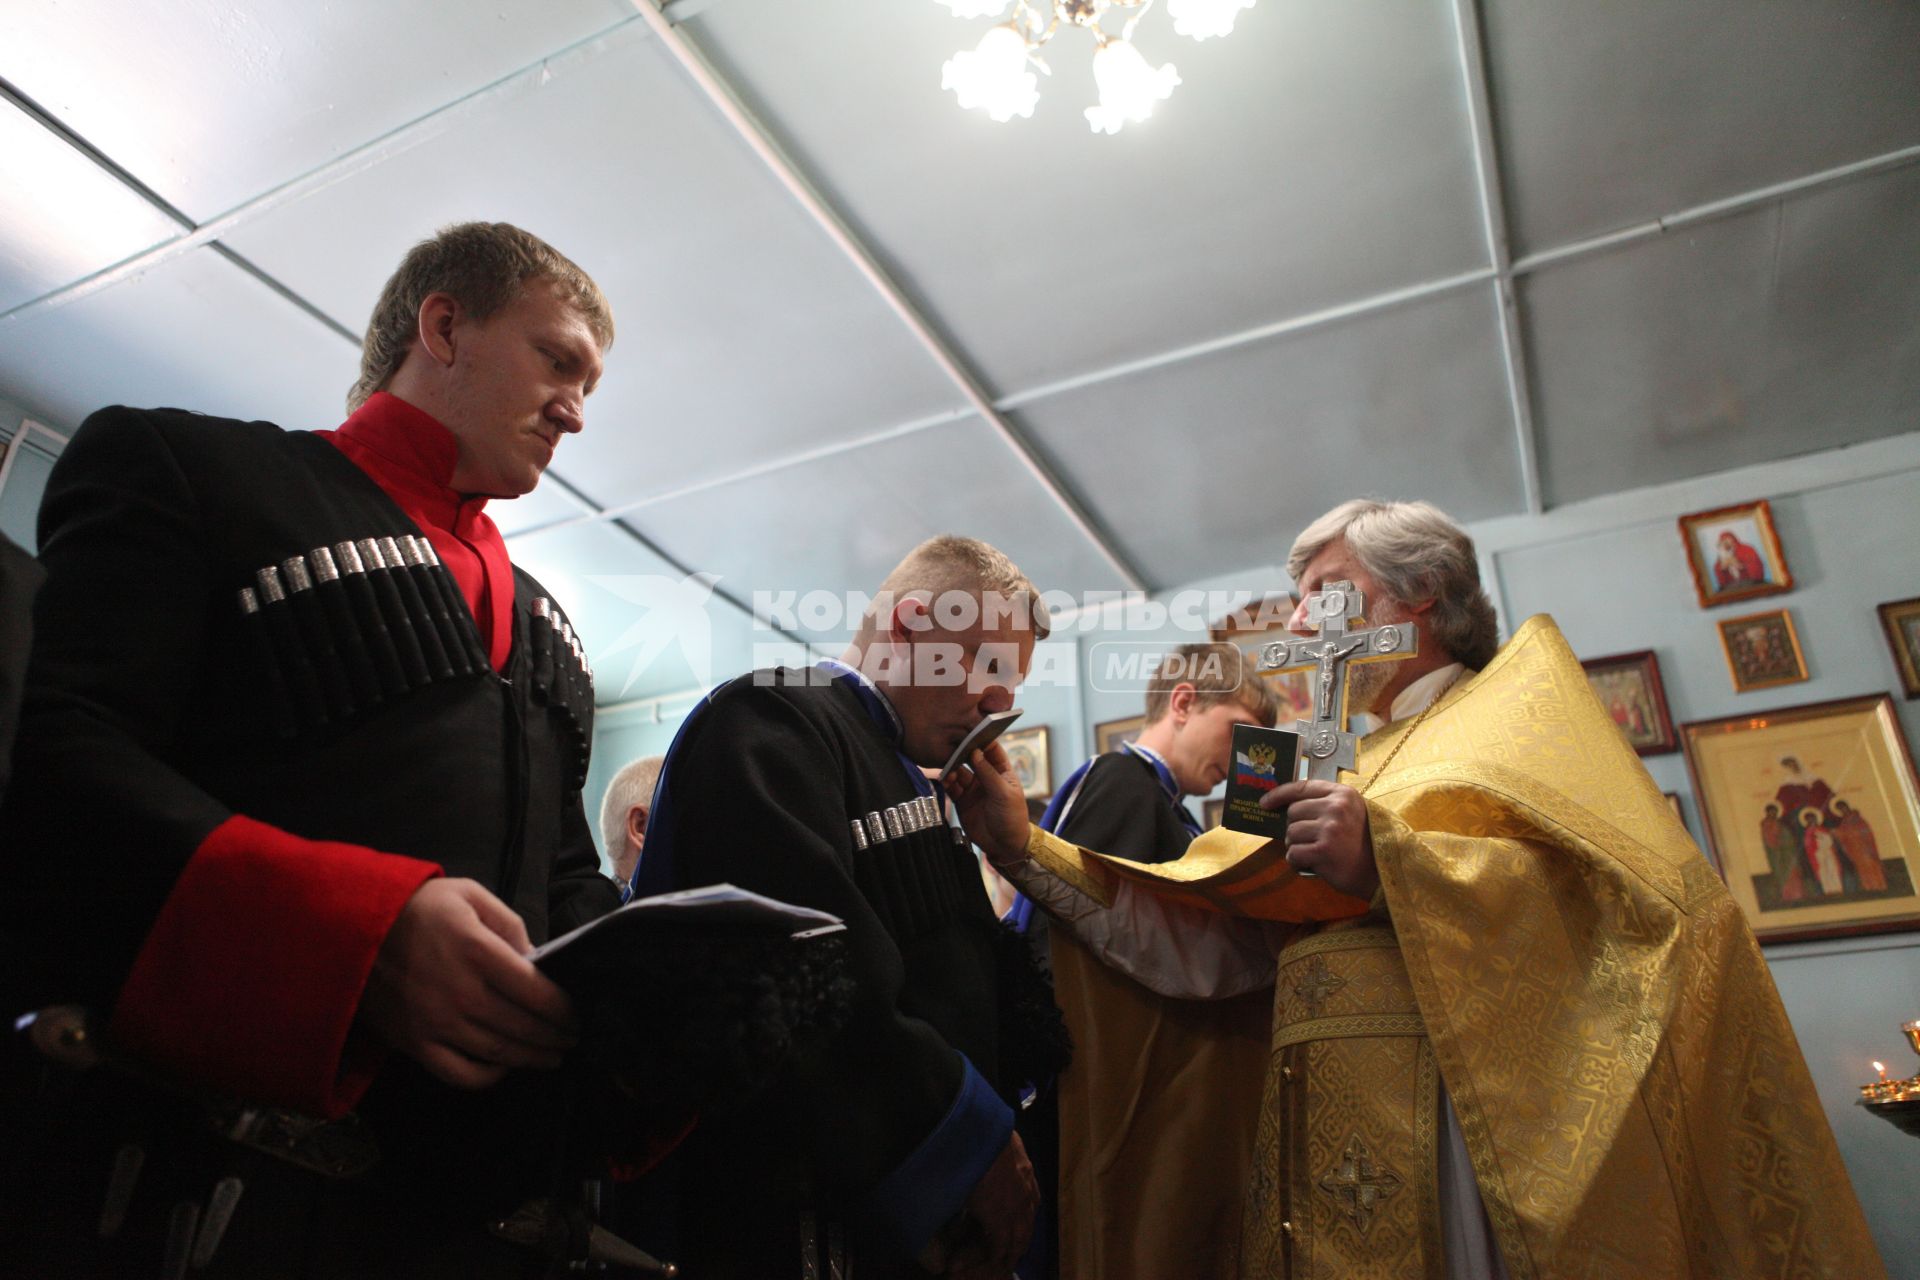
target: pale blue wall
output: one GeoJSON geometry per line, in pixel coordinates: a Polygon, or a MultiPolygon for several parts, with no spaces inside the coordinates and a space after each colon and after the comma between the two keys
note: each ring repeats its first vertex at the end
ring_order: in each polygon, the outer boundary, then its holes
{"type": "MultiPolygon", "coordinates": [[[[8,469],[4,488],[0,488],[0,531],[28,550],[36,550],[35,522],[45,485],[60,445],[41,431],[27,434],[8,469]]],[[[27,415],[24,410],[8,401],[0,400],[0,442],[12,441],[27,415]]]]}

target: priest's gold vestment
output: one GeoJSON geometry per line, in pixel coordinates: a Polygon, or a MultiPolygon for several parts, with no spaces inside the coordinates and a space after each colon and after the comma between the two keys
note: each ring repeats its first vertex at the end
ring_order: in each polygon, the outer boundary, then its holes
{"type": "MultiPolygon", "coordinates": [[[[1117,879],[1209,911],[1298,926],[1280,933],[1271,1032],[1236,1264],[1242,1278],[1445,1277],[1436,1176],[1441,1081],[1452,1099],[1495,1239],[1513,1280],[1885,1276],[1768,969],[1740,912],[1594,695],[1576,658],[1547,617],[1526,622],[1483,670],[1461,681],[1425,715],[1398,721],[1363,741],[1352,781],[1364,794],[1382,890],[1370,906],[1291,873],[1277,844],[1218,830],[1199,838],[1180,862],[1149,866],[1081,851],[1035,829],[1028,852],[1043,868],[1104,903],[1117,879]]],[[[1135,1140],[1130,1158],[1180,1167],[1209,1159],[1188,1130],[1160,1151],[1135,1140]]],[[[1183,1211],[1173,1199],[1101,1229],[1161,1231],[1183,1211]]],[[[1084,1026],[1104,1015],[1073,990],[1061,1002],[1084,1026]]],[[[1071,1195],[1063,1204],[1062,1241],[1074,1242],[1071,1195]]],[[[1094,1280],[1066,1251],[1062,1274],[1094,1280]]],[[[1223,1096],[1243,1096],[1249,1084],[1224,1081],[1223,1096]]]]}

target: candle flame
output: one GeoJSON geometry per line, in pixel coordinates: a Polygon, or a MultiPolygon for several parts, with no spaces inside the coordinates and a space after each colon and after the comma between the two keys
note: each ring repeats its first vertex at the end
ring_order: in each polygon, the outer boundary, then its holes
{"type": "Polygon", "coordinates": [[[1879,1076],[1884,1079],[1885,1075],[1886,1069],[1883,1063],[1879,1061],[1873,1061],[1871,1065],[1879,1076]]]}

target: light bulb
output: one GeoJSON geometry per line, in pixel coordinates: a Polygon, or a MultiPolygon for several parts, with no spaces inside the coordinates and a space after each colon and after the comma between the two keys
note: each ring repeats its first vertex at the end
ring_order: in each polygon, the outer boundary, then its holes
{"type": "Polygon", "coordinates": [[[950,9],[955,17],[965,19],[997,17],[1006,9],[1008,0],[934,0],[950,9]]]}
{"type": "Polygon", "coordinates": [[[1167,12],[1173,19],[1176,33],[1198,40],[1230,34],[1239,11],[1253,7],[1255,0],[1168,0],[1167,12]]]}
{"type": "Polygon", "coordinates": [[[1100,100],[1098,106],[1087,108],[1084,113],[1094,131],[1115,135],[1127,121],[1143,121],[1149,117],[1156,101],[1166,99],[1180,82],[1176,69],[1169,63],[1153,69],[1129,41],[1111,40],[1101,45],[1093,54],[1093,69],[1100,100]]]}
{"type": "Polygon", "coordinates": [[[958,52],[943,65],[942,89],[953,89],[962,108],[983,107],[995,121],[1005,122],[1016,114],[1029,118],[1038,99],[1037,78],[1027,67],[1027,47],[1025,39],[1008,23],[989,29],[975,50],[958,52]]]}

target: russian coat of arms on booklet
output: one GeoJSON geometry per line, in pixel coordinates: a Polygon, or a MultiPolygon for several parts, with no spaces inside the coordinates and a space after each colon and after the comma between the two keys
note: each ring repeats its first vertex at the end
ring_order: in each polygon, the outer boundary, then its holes
{"type": "Polygon", "coordinates": [[[1279,785],[1296,778],[1300,736],[1295,732],[1252,725],[1235,725],[1232,739],[1233,765],[1228,780],[1221,825],[1231,830],[1278,839],[1286,835],[1287,811],[1261,809],[1261,798],[1279,785]]]}

